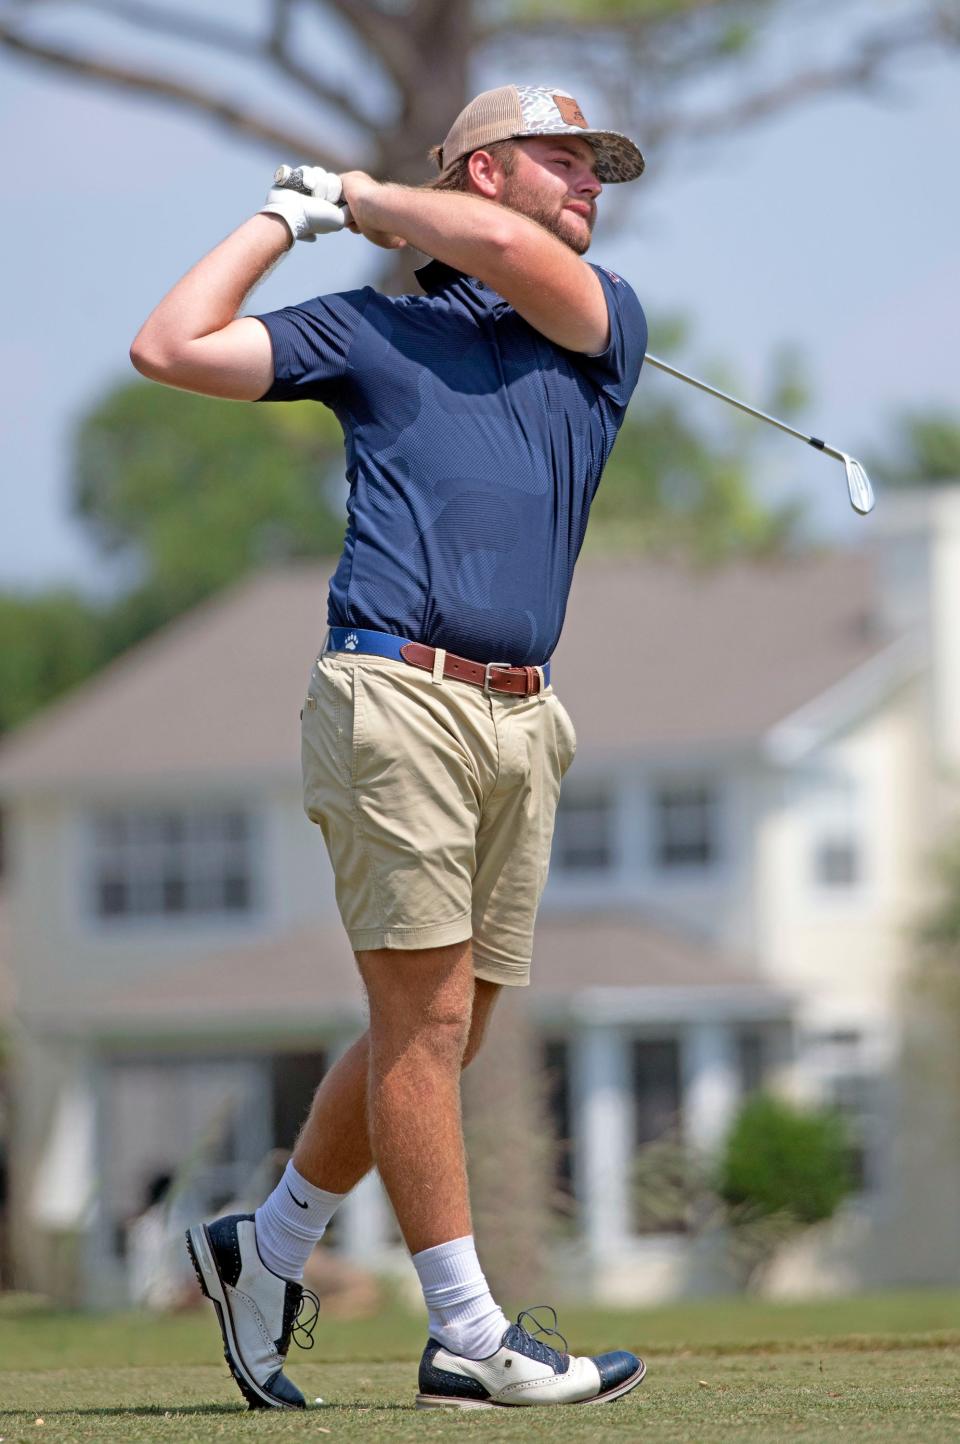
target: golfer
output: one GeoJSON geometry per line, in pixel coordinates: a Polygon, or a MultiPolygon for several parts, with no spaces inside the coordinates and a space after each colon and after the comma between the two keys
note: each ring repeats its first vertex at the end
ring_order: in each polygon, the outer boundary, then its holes
{"type": "Polygon", "coordinates": [[[132,361],[149,378],[206,395],[249,401],[318,400],[332,409],[344,429],[349,493],[344,549],[329,589],[328,636],[311,672],[301,724],[305,811],[322,829],[335,874],[337,902],[369,1000],[370,1028],[323,1078],[283,1179],[254,1215],[235,1215],[189,1229],[188,1242],[205,1292],[215,1304],[233,1376],[252,1407],[303,1407],[304,1397],[282,1371],[290,1338],[306,1327],[302,1267],[345,1195],[376,1165],[421,1282],[430,1322],[416,1403],[454,1408],[600,1403],[620,1397],[642,1380],[645,1365],[627,1351],[580,1358],[547,1343],[529,1314],[510,1324],[490,1292],[474,1247],[461,1123],[460,1069],[475,1056],[500,988],[528,984],[536,910],[544,886],[561,779],[574,757],[576,735],[548,675],[593,497],[642,367],[647,324],[634,292],[619,276],[585,262],[603,183],[636,179],[644,159],[626,136],[590,129],[575,99],[552,87],[506,85],[476,97],[433,153],[440,174],[422,189],[377,182],[364,172],[314,176],[310,195],[276,187],[264,207],[197,264],[158,305],[134,342],[132,361]],[[381,247],[413,246],[432,259],[416,273],[424,295],[386,296],[371,288],[319,297],[260,317],[237,317],[250,290],[294,243],[345,225],[381,247]]]}

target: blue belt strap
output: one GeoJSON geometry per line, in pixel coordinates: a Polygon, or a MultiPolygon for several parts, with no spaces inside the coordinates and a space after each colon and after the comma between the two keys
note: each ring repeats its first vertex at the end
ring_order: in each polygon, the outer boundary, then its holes
{"type": "MultiPolygon", "coordinates": [[[[406,645],[409,639],[391,634],[358,628],[330,627],[326,644],[325,651],[356,653],[366,653],[404,661],[401,655],[401,648],[406,645]]],[[[550,685],[550,663],[546,662],[542,667],[545,688],[550,685]]]]}

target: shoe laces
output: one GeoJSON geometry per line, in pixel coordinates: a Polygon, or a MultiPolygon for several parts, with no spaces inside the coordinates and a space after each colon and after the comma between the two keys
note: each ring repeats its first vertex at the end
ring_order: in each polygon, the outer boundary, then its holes
{"type": "Polygon", "coordinates": [[[526,1337],[529,1342],[529,1348],[525,1350],[529,1356],[563,1372],[564,1357],[570,1353],[567,1340],[557,1328],[558,1318],[556,1310],[550,1305],[537,1305],[521,1311],[517,1319],[516,1326],[526,1337]],[[562,1351],[540,1341],[546,1337],[554,1337],[561,1341],[562,1351]],[[551,1319],[548,1324],[538,1317],[538,1313],[549,1313],[551,1319]],[[532,1328],[524,1324],[525,1319],[529,1320],[532,1328]]]}
{"type": "Polygon", "coordinates": [[[313,1335],[319,1313],[319,1297],[312,1291],[304,1287],[291,1330],[291,1336],[301,1349],[313,1349],[315,1341],[313,1335]]]}

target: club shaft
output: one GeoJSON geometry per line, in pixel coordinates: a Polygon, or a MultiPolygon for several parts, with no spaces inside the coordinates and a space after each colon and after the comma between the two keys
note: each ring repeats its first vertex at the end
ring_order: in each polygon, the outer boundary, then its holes
{"type": "Polygon", "coordinates": [[[647,353],[645,357],[645,364],[649,364],[699,389],[724,401],[745,413],[766,422],[839,460],[843,460],[843,455],[817,437],[812,437],[724,392],[680,370],[659,358],[647,353]]]}

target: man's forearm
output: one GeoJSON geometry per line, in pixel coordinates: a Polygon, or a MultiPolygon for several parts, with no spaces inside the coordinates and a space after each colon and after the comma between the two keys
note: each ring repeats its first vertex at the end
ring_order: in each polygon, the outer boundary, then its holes
{"type": "Polygon", "coordinates": [[[596,354],[607,346],[610,332],[607,303],[599,278],[574,250],[540,224],[503,204],[475,195],[378,183],[364,173],[352,172],[342,177],[344,194],[355,223],[364,234],[397,237],[463,273],[479,278],[506,299],[529,324],[554,343],[577,352],[596,354]]]}
{"type": "Polygon", "coordinates": [[[291,247],[291,235],[283,220],[271,215],[256,215],[245,222],[191,269],[164,297],[148,318],[134,342],[134,351],[170,354],[196,340],[222,330],[236,317],[252,289],[291,247]]]}
{"type": "Polygon", "coordinates": [[[487,279],[490,267],[521,229],[542,230],[535,223],[502,206],[475,195],[388,183],[366,187],[359,201],[363,223],[383,232],[396,234],[421,251],[465,273],[487,279]]]}

